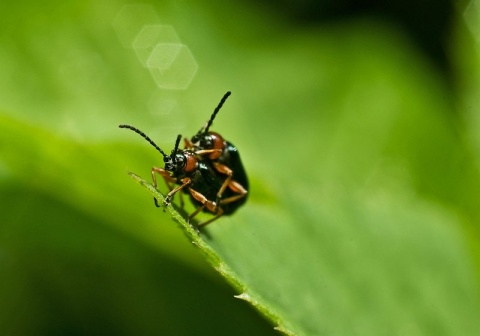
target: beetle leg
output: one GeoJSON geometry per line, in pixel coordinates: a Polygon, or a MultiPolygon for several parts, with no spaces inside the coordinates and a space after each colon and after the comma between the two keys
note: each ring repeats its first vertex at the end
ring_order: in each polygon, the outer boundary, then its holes
{"type": "Polygon", "coordinates": [[[190,222],[190,220],[194,218],[197,214],[205,208],[206,204],[202,204],[201,206],[197,207],[197,209],[188,216],[188,222],[190,222]]]}
{"type": "Polygon", "coordinates": [[[222,208],[218,207],[217,206],[217,211],[214,217],[206,221],[199,224],[198,225],[199,229],[201,227],[207,226],[206,225],[211,223],[216,220],[223,215],[223,211],[222,208]]]}
{"type": "Polygon", "coordinates": [[[226,188],[229,184],[233,175],[233,171],[228,167],[225,165],[221,164],[217,162],[213,162],[214,166],[216,170],[220,173],[227,175],[227,177],[225,180],[217,193],[217,199],[221,199],[222,195],[226,188]]]}
{"type": "Polygon", "coordinates": [[[187,138],[184,138],[184,146],[186,149],[190,149],[194,148],[194,146],[191,140],[187,138]]]}
{"type": "Polygon", "coordinates": [[[219,203],[223,205],[224,204],[226,204],[234,202],[246,196],[248,192],[241,184],[235,181],[230,181],[228,185],[229,189],[239,194],[237,195],[231,196],[227,198],[223,199],[221,199],[219,203]]]}
{"type": "Polygon", "coordinates": [[[204,195],[197,191],[189,187],[189,191],[193,197],[194,198],[202,204],[202,206],[196,209],[189,217],[189,219],[193,218],[196,215],[204,208],[206,207],[210,212],[216,213],[217,209],[217,204],[214,202],[207,199],[204,195]]]}
{"type": "Polygon", "coordinates": [[[178,186],[169,192],[165,198],[163,205],[165,206],[171,203],[171,199],[177,192],[181,190],[185,187],[189,185],[191,183],[191,179],[189,178],[185,178],[181,180],[182,184],[178,186]]]}
{"type": "Polygon", "coordinates": [[[223,215],[224,212],[222,208],[217,206],[217,203],[209,200],[202,194],[191,188],[189,188],[191,195],[198,201],[203,204],[197,208],[193,213],[189,215],[188,219],[189,221],[197,215],[201,211],[206,207],[210,212],[214,213],[214,217],[213,217],[208,220],[198,224],[197,227],[203,227],[211,223],[223,215]]]}
{"type": "Polygon", "coordinates": [[[217,162],[214,162],[214,166],[216,170],[220,173],[227,175],[227,177],[219,190],[217,194],[217,202],[221,204],[227,204],[233,202],[246,196],[248,192],[241,184],[233,180],[232,181],[233,172],[230,168],[225,165],[221,164],[217,162]],[[238,194],[225,199],[221,199],[223,193],[227,187],[238,194]]]}
{"type": "MultiPolygon", "coordinates": [[[[171,183],[175,183],[176,181],[170,174],[169,172],[162,168],[157,167],[153,167],[151,171],[153,185],[157,190],[158,183],[157,185],[157,181],[155,173],[159,174],[164,179],[165,183],[170,191],[172,191],[173,187],[172,189],[171,183]]],[[[154,198],[154,202],[157,207],[160,207],[156,198],[154,198]]]]}
{"type": "Polygon", "coordinates": [[[153,167],[151,171],[152,178],[154,187],[157,188],[158,185],[157,182],[155,173],[159,174],[164,180],[170,192],[173,189],[170,183],[174,183],[176,182],[175,178],[172,177],[169,172],[162,168],[154,167],[153,167]]]}
{"type": "Polygon", "coordinates": [[[198,155],[202,155],[214,153],[222,153],[223,150],[221,149],[202,149],[204,150],[199,150],[195,151],[195,154],[198,155]]]}
{"type": "Polygon", "coordinates": [[[223,214],[223,209],[219,208],[216,203],[207,199],[204,195],[195,190],[191,188],[189,188],[189,190],[192,196],[198,201],[202,204],[202,205],[197,208],[193,213],[189,215],[188,219],[189,221],[194,218],[197,214],[205,208],[206,208],[215,215],[214,217],[206,221],[199,224],[198,223],[198,227],[204,226],[212,222],[217,219],[223,214]]]}

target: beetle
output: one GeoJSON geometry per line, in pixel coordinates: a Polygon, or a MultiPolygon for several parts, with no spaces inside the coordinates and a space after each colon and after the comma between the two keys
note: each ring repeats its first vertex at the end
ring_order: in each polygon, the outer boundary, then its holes
{"type": "MultiPolygon", "coordinates": [[[[172,198],[177,192],[182,191],[189,194],[192,202],[201,204],[188,218],[188,222],[193,218],[201,211],[213,213],[214,217],[198,224],[198,227],[202,227],[212,222],[221,216],[230,212],[224,211],[222,201],[217,201],[217,193],[224,183],[227,177],[219,174],[209,163],[202,159],[204,155],[221,151],[217,149],[178,149],[181,138],[181,134],[177,137],[174,148],[169,156],[144,133],[135,127],[128,125],[119,125],[119,127],[129,129],[140,135],[162,154],[165,168],[153,167],[151,173],[154,187],[157,188],[157,181],[156,174],[160,175],[164,180],[169,190],[162,205],[166,206],[171,203],[172,198]]],[[[159,208],[158,200],[154,198],[155,205],[159,208]]]]}
{"type": "Polygon", "coordinates": [[[231,93],[229,90],[223,97],[213,112],[207,123],[190,139],[185,139],[185,148],[198,151],[204,157],[205,161],[209,164],[220,174],[226,176],[222,185],[218,190],[216,198],[216,202],[222,203],[225,214],[230,214],[246,202],[248,194],[249,184],[245,170],[241,161],[239,152],[236,146],[226,140],[218,133],[209,130],[218,113],[231,93]]]}

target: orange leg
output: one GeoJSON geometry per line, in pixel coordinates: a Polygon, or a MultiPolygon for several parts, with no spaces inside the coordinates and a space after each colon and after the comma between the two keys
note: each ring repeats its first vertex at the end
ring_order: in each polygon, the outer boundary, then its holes
{"type": "Polygon", "coordinates": [[[155,173],[159,174],[164,180],[170,192],[173,189],[171,185],[176,183],[176,180],[172,177],[171,176],[169,172],[162,168],[154,167],[153,167],[151,171],[152,179],[154,187],[157,188],[158,185],[155,173]]]}
{"type": "Polygon", "coordinates": [[[222,151],[222,149],[202,149],[204,150],[199,150],[195,151],[195,154],[198,155],[204,155],[214,153],[221,153],[222,151]]]}
{"type": "Polygon", "coordinates": [[[185,149],[193,149],[194,146],[190,139],[186,138],[184,138],[184,145],[185,149]]]}
{"type": "Polygon", "coordinates": [[[233,202],[246,196],[247,195],[247,191],[242,185],[237,182],[232,180],[233,172],[230,168],[225,165],[221,164],[217,162],[214,162],[214,166],[217,171],[223,174],[227,175],[227,177],[219,190],[217,194],[217,199],[220,200],[219,204],[227,204],[233,202]],[[227,187],[238,194],[221,200],[223,193],[227,187]]]}
{"type": "MultiPolygon", "coordinates": [[[[170,192],[173,189],[171,184],[175,183],[176,182],[174,178],[172,177],[171,176],[169,172],[162,168],[157,167],[153,167],[151,171],[151,173],[153,184],[156,190],[158,185],[155,173],[159,174],[164,180],[170,192]]],[[[160,207],[156,198],[154,198],[154,202],[157,207],[160,207]]]]}
{"type": "MultiPolygon", "coordinates": [[[[204,155],[213,153],[217,153],[221,154],[223,150],[224,149],[201,149],[203,150],[199,150],[195,151],[195,154],[198,155],[204,155]]],[[[190,150],[194,149],[194,145],[189,138],[184,138],[184,145],[185,149],[190,149],[190,150]]]]}
{"type": "Polygon", "coordinates": [[[214,162],[214,166],[217,171],[228,176],[217,193],[217,198],[220,199],[222,195],[226,188],[229,184],[233,175],[233,171],[225,165],[221,164],[217,162],[214,162]]]}
{"type": "Polygon", "coordinates": [[[215,216],[212,218],[199,224],[198,225],[199,229],[201,227],[205,227],[206,225],[211,223],[216,220],[223,215],[223,210],[220,208],[218,208],[218,210],[215,216]]]}
{"type": "Polygon", "coordinates": [[[169,192],[165,198],[164,202],[163,203],[164,206],[169,205],[171,202],[172,197],[179,191],[183,189],[183,188],[187,186],[191,183],[191,179],[189,178],[185,178],[181,180],[182,184],[178,186],[169,192]]]}
{"type": "Polygon", "coordinates": [[[204,195],[197,191],[189,187],[189,191],[193,197],[195,199],[203,205],[188,217],[192,218],[205,207],[211,212],[215,213],[217,208],[217,204],[214,202],[207,199],[204,195]]]}
{"type": "Polygon", "coordinates": [[[198,227],[202,227],[212,222],[217,219],[223,214],[223,210],[219,207],[218,208],[216,203],[207,199],[204,195],[198,192],[191,188],[189,188],[189,190],[192,196],[198,201],[202,204],[202,205],[197,208],[193,213],[189,215],[188,219],[189,221],[194,218],[197,214],[205,208],[206,208],[211,212],[215,214],[216,215],[212,218],[206,221],[199,224],[198,223],[198,227]]]}
{"type": "MultiPolygon", "coordinates": [[[[171,201],[171,199],[175,193],[182,189],[187,185],[191,183],[190,179],[187,181],[182,181],[183,184],[175,188],[171,185],[177,184],[177,180],[171,176],[169,172],[162,168],[153,167],[151,171],[152,178],[154,187],[157,188],[158,185],[156,177],[156,174],[159,174],[164,180],[169,190],[169,192],[166,197],[163,206],[168,205],[171,201]]],[[[156,198],[154,198],[154,202],[157,207],[160,207],[156,198]]],[[[181,202],[183,206],[183,198],[181,198],[181,202]]]]}
{"type": "Polygon", "coordinates": [[[230,181],[228,185],[229,189],[233,191],[238,193],[238,195],[231,196],[227,198],[223,199],[221,199],[220,204],[226,204],[231,203],[246,196],[248,192],[242,185],[235,181],[230,181]]]}

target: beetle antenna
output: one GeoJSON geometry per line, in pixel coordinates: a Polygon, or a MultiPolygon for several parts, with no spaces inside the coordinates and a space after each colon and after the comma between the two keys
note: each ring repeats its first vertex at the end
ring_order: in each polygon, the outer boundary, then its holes
{"type": "Polygon", "coordinates": [[[213,121],[220,110],[227,99],[231,94],[231,92],[229,91],[225,93],[218,105],[213,112],[207,124],[203,129],[203,126],[197,134],[209,132],[208,131],[209,129],[213,122],[213,121]]]}
{"type": "Polygon", "coordinates": [[[138,129],[132,126],[128,125],[119,125],[119,128],[124,128],[129,129],[133,131],[141,136],[146,140],[165,157],[167,156],[147,135],[138,129]]]}
{"type": "Polygon", "coordinates": [[[178,151],[179,144],[182,136],[181,135],[180,133],[177,137],[174,149],[172,152],[172,156],[174,159],[175,160],[177,149],[178,151]]]}

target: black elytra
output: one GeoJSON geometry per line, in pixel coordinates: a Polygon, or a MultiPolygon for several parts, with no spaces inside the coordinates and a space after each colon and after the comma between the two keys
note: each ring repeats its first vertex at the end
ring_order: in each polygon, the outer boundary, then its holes
{"type": "MultiPolygon", "coordinates": [[[[128,125],[119,125],[119,127],[129,129],[140,135],[162,154],[164,162],[164,168],[153,167],[151,172],[154,188],[158,187],[156,176],[157,173],[163,178],[169,190],[163,203],[164,207],[170,204],[173,197],[177,192],[182,191],[189,194],[195,204],[200,204],[197,208],[188,218],[189,222],[194,217],[201,211],[213,213],[214,217],[197,225],[204,226],[212,222],[221,216],[224,212],[221,206],[215,202],[218,189],[223,185],[225,178],[221,176],[210,166],[199,160],[203,151],[198,152],[187,149],[182,150],[178,148],[182,135],[178,135],[175,146],[169,156],[144,133],[135,127],[128,125]]],[[[157,199],[154,198],[155,206],[159,206],[157,199]]]]}
{"type": "Polygon", "coordinates": [[[196,151],[200,151],[204,161],[218,172],[218,174],[225,176],[224,183],[218,191],[216,201],[222,205],[225,214],[231,214],[247,201],[249,187],[248,178],[240,158],[238,148],[230,142],[224,139],[220,134],[209,130],[215,118],[225,102],[227,98],[232,94],[229,90],[222,98],[220,102],[213,112],[209,120],[190,140],[185,139],[186,148],[192,149],[196,151]]]}
{"type": "MultiPolygon", "coordinates": [[[[186,149],[178,149],[181,135],[177,137],[174,148],[169,156],[144,133],[135,127],[128,125],[119,125],[119,127],[129,129],[140,135],[162,154],[164,161],[164,168],[153,167],[151,173],[154,187],[157,188],[156,174],[161,175],[170,191],[165,198],[163,205],[168,205],[178,190],[188,194],[194,204],[200,204],[194,212],[187,217],[189,221],[201,211],[213,213],[213,217],[199,224],[199,228],[211,223],[223,215],[230,215],[239,207],[246,202],[248,191],[248,180],[237,149],[234,145],[224,139],[217,133],[208,131],[221,107],[231,93],[227,92],[222,99],[208,122],[191,140],[185,139],[186,149]]],[[[158,201],[154,198],[155,204],[158,208],[158,201]]]]}

